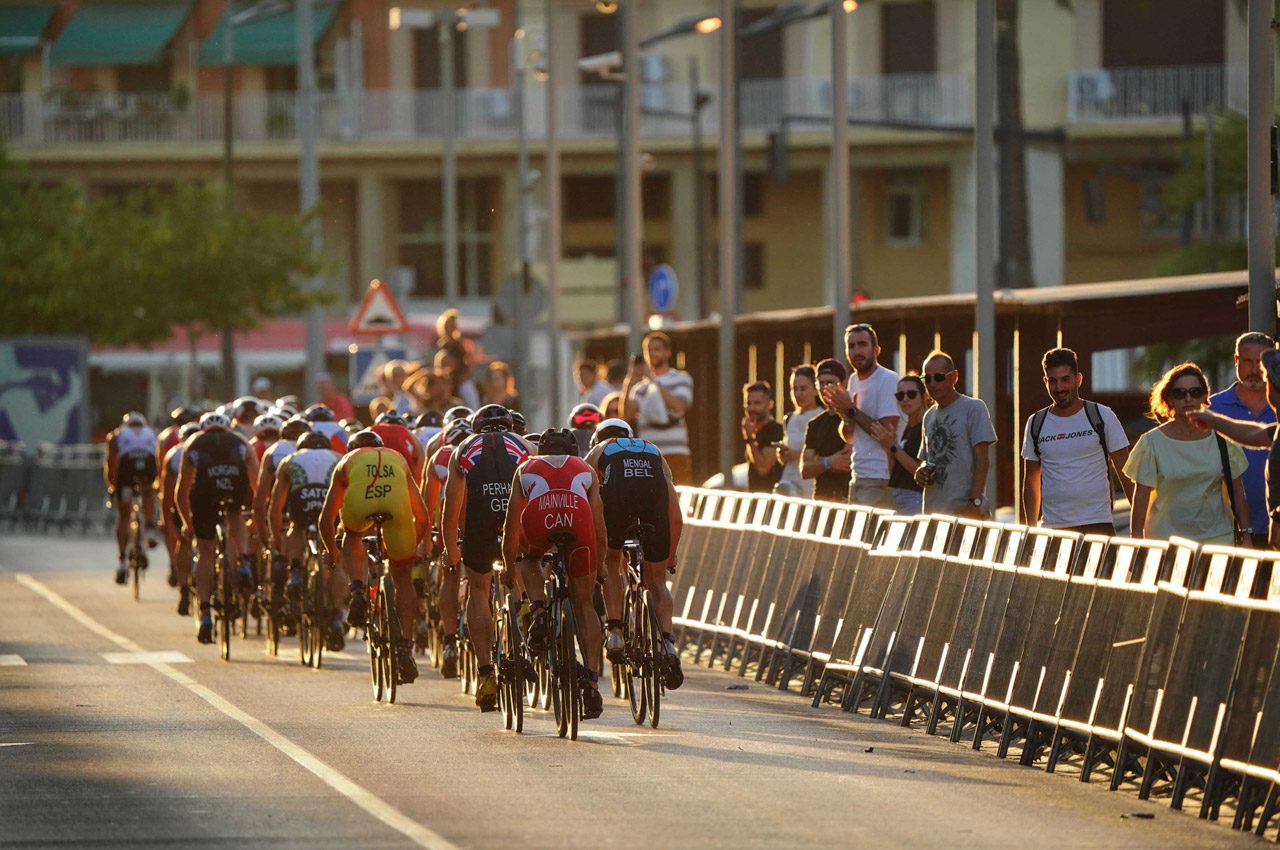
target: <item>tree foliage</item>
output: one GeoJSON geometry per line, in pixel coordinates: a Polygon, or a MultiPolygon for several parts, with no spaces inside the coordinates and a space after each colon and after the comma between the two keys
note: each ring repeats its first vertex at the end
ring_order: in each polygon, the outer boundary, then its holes
{"type": "Polygon", "coordinates": [[[153,187],[134,191],[122,198],[87,198],[73,188],[19,182],[16,167],[0,149],[0,290],[6,294],[6,309],[0,313],[0,334],[71,334],[87,336],[93,343],[151,345],[165,340],[179,327],[215,331],[248,329],[273,316],[295,312],[322,298],[303,291],[300,279],[321,269],[308,237],[306,218],[231,207],[219,186],[182,182],[162,191],[153,187]]]}

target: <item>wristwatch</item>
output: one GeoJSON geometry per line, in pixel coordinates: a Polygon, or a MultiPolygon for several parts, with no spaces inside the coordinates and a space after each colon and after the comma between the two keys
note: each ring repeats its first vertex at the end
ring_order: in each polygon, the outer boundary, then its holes
{"type": "Polygon", "coordinates": [[[852,419],[857,415],[858,409],[856,405],[851,405],[846,409],[845,414],[846,418],[852,419]]]}

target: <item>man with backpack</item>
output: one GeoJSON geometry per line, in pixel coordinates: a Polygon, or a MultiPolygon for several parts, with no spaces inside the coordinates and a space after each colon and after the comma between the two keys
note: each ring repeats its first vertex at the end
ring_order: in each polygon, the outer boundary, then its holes
{"type": "Polygon", "coordinates": [[[1109,407],[1079,398],[1079,391],[1083,378],[1075,351],[1063,347],[1047,351],[1042,360],[1045,385],[1053,404],[1033,414],[1026,423],[1021,454],[1025,463],[1022,495],[1024,522],[1051,528],[1106,535],[1114,535],[1110,465],[1114,467],[1128,498],[1133,499],[1133,483],[1121,473],[1129,452],[1129,443],[1119,420],[1109,407]]]}

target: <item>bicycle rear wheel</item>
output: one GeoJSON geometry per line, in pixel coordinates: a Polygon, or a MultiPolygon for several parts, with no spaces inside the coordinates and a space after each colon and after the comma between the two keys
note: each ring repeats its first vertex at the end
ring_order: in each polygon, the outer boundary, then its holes
{"type": "Polygon", "coordinates": [[[552,702],[555,709],[558,735],[576,741],[581,710],[581,699],[578,663],[576,649],[576,628],[571,601],[559,600],[555,605],[555,629],[552,702]]]}
{"type": "Polygon", "coordinates": [[[266,596],[267,646],[269,652],[273,657],[278,655],[281,627],[281,619],[284,613],[280,609],[281,601],[273,577],[268,573],[266,596]]]}
{"type": "Polygon", "coordinates": [[[219,635],[220,657],[225,661],[230,661],[231,633],[233,629],[233,621],[230,615],[234,604],[235,594],[231,585],[232,579],[226,555],[225,550],[219,555],[218,574],[218,593],[220,601],[217,624],[219,635]]]}
{"type": "MultiPolygon", "coordinates": [[[[134,602],[140,601],[140,590],[141,574],[145,564],[145,555],[143,551],[142,537],[142,528],[138,513],[140,508],[135,503],[131,525],[129,560],[128,566],[130,575],[131,593],[134,602]]],[[[135,495],[136,500],[141,500],[141,495],[135,495]]]]}
{"type": "Polygon", "coordinates": [[[384,676],[386,682],[387,700],[389,704],[396,701],[398,681],[397,649],[402,637],[396,606],[395,591],[391,577],[384,573],[379,582],[380,610],[383,629],[383,654],[384,676]]]}
{"type": "Polygon", "coordinates": [[[311,666],[315,669],[321,669],[324,649],[328,638],[329,625],[325,603],[324,574],[322,566],[317,558],[313,557],[307,568],[308,581],[304,605],[309,607],[311,652],[311,666]]]}
{"type": "Polygon", "coordinates": [[[649,725],[653,728],[657,728],[659,724],[661,700],[663,693],[663,676],[665,665],[665,647],[657,617],[652,595],[648,589],[644,589],[641,596],[645,638],[644,648],[647,672],[646,679],[649,725]]]}
{"type": "Polygon", "coordinates": [[[382,639],[380,635],[379,608],[382,599],[374,587],[370,603],[365,635],[370,661],[370,667],[375,702],[381,702],[384,692],[384,676],[381,655],[381,649],[382,639]]]}
{"type": "Polygon", "coordinates": [[[624,606],[624,640],[626,655],[624,666],[626,678],[626,690],[633,720],[638,725],[643,725],[647,717],[649,688],[645,679],[646,673],[644,650],[642,601],[631,588],[627,588],[624,606]]]}

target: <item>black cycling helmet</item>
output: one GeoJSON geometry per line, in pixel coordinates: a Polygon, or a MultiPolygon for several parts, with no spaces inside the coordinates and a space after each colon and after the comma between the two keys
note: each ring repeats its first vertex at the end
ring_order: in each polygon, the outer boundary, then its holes
{"type": "Polygon", "coordinates": [[[200,408],[190,405],[175,408],[170,413],[170,418],[171,424],[179,426],[197,422],[202,412],[200,408]]]}
{"type": "Polygon", "coordinates": [[[512,432],[523,437],[527,430],[527,424],[524,416],[520,412],[512,410],[510,413],[512,420],[512,432]]]}
{"type": "Polygon", "coordinates": [[[199,433],[200,427],[197,422],[187,422],[180,427],[178,434],[180,440],[184,441],[194,434],[199,433]]]}
{"type": "Polygon", "coordinates": [[[581,403],[572,409],[568,422],[571,429],[594,429],[603,418],[602,412],[596,405],[589,403],[581,403]]]}
{"type": "Polygon", "coordinates": [[[375,424],[394,424],[407,427],[408,424],[403,415],[396,411],[388,411],[378,415],[375,420],[375,424]]]}
{"type": "Polygon", "coordinates": [[[310,424],[303,418],[295,416],[286,420],[281,430],[281,439],[295,441],[311,431],[310,424]]]}
{"type": "Polygon", "coordinates": [[[445,430],[444,435],[444,441],[449,445],[455,447],[472,434],[471,424],[467,418],[454,420],[445,430]]]}
{"type": "Polygon", "coordinates": [[[597,427],[592,437],[591,443],[594,446],[615,438],[632,438],[634,433],[630,425],[624,420],[616,418],[611,418],[601,422],[597,427]]]}
{"type": "Polygon", "coordinates": [[[432,410],[428,410],[420,415],[417,419],[414,426],[416,428],[443,428],[444,422],[443,418],[439,412],[432,410]]]}
{"type": "Polygon", "coordinates": [[[350,435],[357,433],[365,427],[361,421],[357,419],[352,418],[340,420],[338,424],[350,435]]]}
{"type": "Polygon", "coordinates": [[[359,431],[352,436],[348,442],[347,447],[348,451],[364,448],[382,448],[384,444],[380,436],[375,432],[366,429],[359,431]]]}
{"type": "Polygon", "coordinates": [[[323,435],[317,432],[307,432],[298,441],[296,447],[299,449],[332,449],[332,445],[329,439],[323,435]]]}
{"type": "Polygon", "coordinates": [[[565,455],[578,456],[578,446],[577,439],[569,429],[548,429],[542,433],[538,446],[540,455],[565,455]]]}
{"type": "Polygon", "coordinates": [[[303,416],[308,422],[331,422],[335,421],[336,417],[333,411],[326,405],[317,403],[310,406],[304,411],[303,416]]]}
{"type": "Polygon", "coordinates": [[[512,419],[511,412],[505,407],[499,404],[490,404],[480,407],[470,418],[473,433],[480,433],[512,430],[512,419]]]}
{"type": "Polygon", "coordinates": [[[469,419],[473,413],[472,409],[464,405],[457,405],[445,412],[443,423],[446,428],[450,423],[459,419],[469,419]]]}

